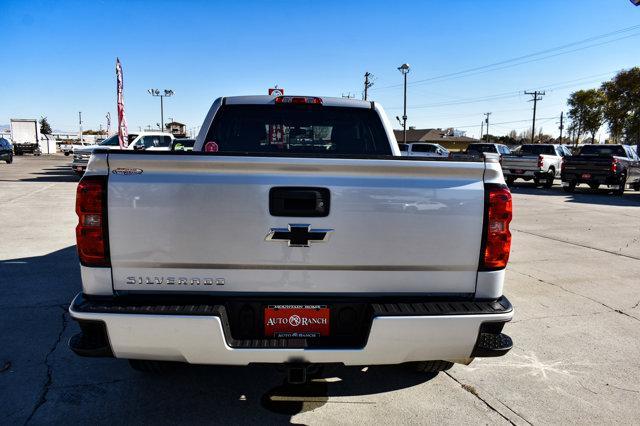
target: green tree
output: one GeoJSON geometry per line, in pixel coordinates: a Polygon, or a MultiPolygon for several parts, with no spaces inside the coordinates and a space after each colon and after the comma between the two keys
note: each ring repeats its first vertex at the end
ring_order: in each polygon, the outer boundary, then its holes
{"type": "Polygon", "coordinates": [[[52,130],[47,120],[47,117],[41,117],[40,124],[40,133],[46,135],[52,134],[52,130]]]}
{"type": "Polygon", "coordinates": [[[611,80],[602,84],[601,89],[605,97],[604,111],[604,116],[608,124],[610,133],[612,137],[616,141],[623,137],[627,143],[635,143],[640,145],[640,67],[635,67],[628,70],[624,70],[620,72],[611,80]]]}
{"type": "Polygon", "coordinates": [[[599,130],[603,123],[604,119],[604,113],[605,97],[602,91],[595,89],[589,89],[587,90],[579,90],[571,94],[567,103],[569,107],[568,115],[572,122],[571,126],[577,134],[576,141],[578,140],[582,132],[590,133],[592,142],[595,140],[595,133],[599,130]]]}

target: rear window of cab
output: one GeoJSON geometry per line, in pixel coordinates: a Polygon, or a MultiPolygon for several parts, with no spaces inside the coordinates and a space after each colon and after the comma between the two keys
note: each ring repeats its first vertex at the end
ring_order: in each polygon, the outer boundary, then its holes
{"type": "Polygon", "coordinates": [[[379,116],[375,110],[363,108],[341,107],[328,107],[320,105],[224,105],[218,112],[207,134],[203,148],[206,152],[208,143],[213,142],[216,152],[268,153],[314,153],[320,155],[391,155],[391,147],[379,116]]]}

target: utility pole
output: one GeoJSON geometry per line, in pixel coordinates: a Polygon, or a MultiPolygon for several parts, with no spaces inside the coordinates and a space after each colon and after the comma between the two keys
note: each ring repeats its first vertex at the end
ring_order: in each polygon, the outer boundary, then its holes
{"type": "Polygon", "coordinates": [[[542,91],[537,91],[537,90],[533,92],[529,92],[525,91],[524,94],[527,95],[531,95],[533,96],[531,100],[528,101],[534,101],[533,114],[533,119],[532,130],[531,141],[532,145],[534,143],[535,133],[535,125],[536,111],[537,101],[542,100],[542,96],[544,96],[546,92],[542,91]]]}
{"type": "Polygon", "coordinates": [[[489,117],[491,114],[491,112],[488,112],[484,114],[486,117],[485,122],[486,120],[486,128],[487,130],[486,135],[487,143],[489,143],[489,117]]]}
{"type": "Polygon", "coordinates": [[[480,136],[479,140],[482,140],[483,139],[484,129],[484,123],[485,123],[484,119],[481,123],[481,129],[480,136]]]}
{"type": "Polygon", "coordinates": [[[79,113],[79,140],[81,144],[82,142],[83,134],[82,136],[83,131],[82,127],[82,123],[81,110],[79,113]]]}
{"type": "Polygon", "coordinates": [[[562,144],[562,134],[564,126],[563,121],[563,112],[562,110],[560,117],[560,124],[559,126],[560,134],[559,141],[560,139],[560,144],[562,144]]]}
{"type": "Polygon", "coordinates": [[[367,72],[364,75],[365,79],[364,84],[364,101],[368,100],[368,89],[374,85],[374,83],[370,81],[370,77],[374,77],[371,73],[367,72]]]}

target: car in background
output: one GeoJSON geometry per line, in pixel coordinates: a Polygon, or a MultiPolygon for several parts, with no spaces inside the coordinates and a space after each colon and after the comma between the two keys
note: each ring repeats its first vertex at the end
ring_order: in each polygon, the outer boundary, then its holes
{"type": "MultiPolygon", "coordinates": [[[[438,144],[434,143],[410,143],[406,144],[407,150],[400,149],[402,156],[409,156],[432,157],[449,157],[449,151],[445,148],[438,144]]],[[[404,144],[398,144],[401,145],[406,145],[404,144]]]]}
{"type": "MultiPolygon", "coordinates": [[[[128,146],[126,149],[130,150],[169,151],[174,138],[172,134],[163,132],[145,132],[141,133],[132,133],[128,134],[128,146]]],[[[121,149],[119,143],[118,135],[114,135],[98,144],[74,149],[74,158],[71,167],[78,175],[83,175],[86,169],[89,160],[94,150],[99,149],[121,149]]]]}
{"type": "Polygon", "coordinates": [[[564,158],[571,155],[571,151],[567,146],[558,144],[525,144],[510,154],[503,156],[501,163],[504,177],[508,185],[512,185],[516,179],[522,179],[526,181],[533,181],[538,186],[542,181],[545,188],[552,188],[555,179],[560,177],[561,166],[564,158]]]}
{"type": "Polygon", "coordinates": [[[195,143],[195,139],[189,138],[177,138],[175,139],[174,139],[171,145],[171,151],[193,151],[193,147],[195,143]]]}
{"type": "Polygon", "coordinates": [[[93,146],[96,144],[94,143],[90,143],[86,141],[73,141],[75,142],[60,144],[60,146],[59,146],[62,153],[66,156],[73,154],[74,150],[80,148],[89,146],[93,146]]]}
{"type": "Polygon", "coordinates": [[[614,194],[622,196],[627,185],[640,192],[640,159],[634,149],[628,145],[616,144],[589,144],[582,147],[578,155],[566,157],[561,172],[562,185],[565,192],[574,192],[576,186],[580,184],[587,184],[591,189],[596,190],[602,185],[614,190],[614,194]]]}
{"type": "Polygon", "coordinates": [[[6,139],[4,138],[0,138],[0,161],[4,161],[8,164],[11,164],[13,160],[13,147],[11,143],[6,139]]]}
{"type": "Polygon", "coordinates": [[[510,149],[504,144],[490,143],[470,143],[465,151],[466,154],[473,155],[478,155],[486,153],[495,153],[501,155],[499,156],[507,155],[511,153],[510,149]]]}

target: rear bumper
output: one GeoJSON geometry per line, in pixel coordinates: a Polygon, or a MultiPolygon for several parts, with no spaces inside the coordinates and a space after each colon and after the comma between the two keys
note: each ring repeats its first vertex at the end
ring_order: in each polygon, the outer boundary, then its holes
{"type": "Polygon", "coordinates": [[[522,170],[522,173],[517,173],[516,169],[503,169],[503,174],[505,177],[518,178],[529,179],[543,177],[547,176],[546,172],[541,171],[537,169],[535,170],[522,170]]]}
{"type": "Polygon", "coordinates": [[[596,184],[615,186],[619,186],[620,182],[620,175],[608,173],[586,172],[564,172],[561,177],[563,186],[567,186],[571,183],[580,184],[596,184]],[[591,175],[588,178],[584,177],[585,174],[591,175]]]}
{"type": "Polygon", "coordinates": [[[245,365],[253,363],[340,363],[351,365],[395,364],[412,361],[443,360],[465,362],[476,356],[500,356],[511,348],[510,339],[501,333],[502,326],[513,317],[513,308],[504,296],[496,301],[448,301],[405,303],[372,303],[370,324],[364,345],[356,347],[310,347],[306,339],[233,339],[224,306],[211,304],[191,305],[135,305],[88,301],[78,295],[69,309],[72,318],[80,322],[82,329],[94,336],[78,334],[70,342],[71,349],[79,355],[96,356],[113,356],[120,358],[176,361],[196,364],[245,365]]]}

